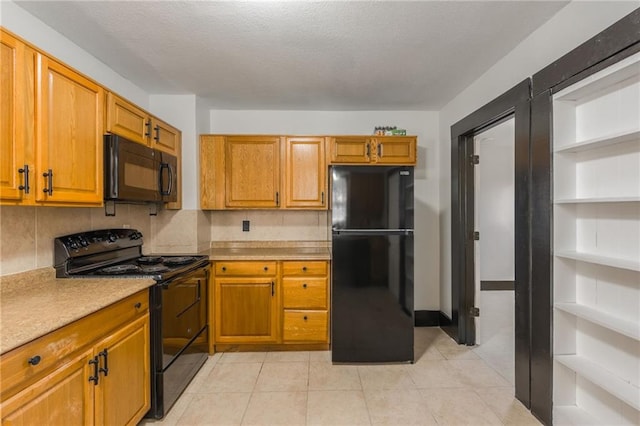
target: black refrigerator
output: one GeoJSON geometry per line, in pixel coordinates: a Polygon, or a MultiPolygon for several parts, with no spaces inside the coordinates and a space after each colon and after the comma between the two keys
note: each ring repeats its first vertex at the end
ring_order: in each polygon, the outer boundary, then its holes
{"type": "Polygon", "coordinates": [[[332,185],[332,304],[331,333],[332,361],[338,363],[413,362],[414,358],[414,287],[413,278],[414,172],[413,167],[387,166],[333,166],[331,175],[332,185]]]}

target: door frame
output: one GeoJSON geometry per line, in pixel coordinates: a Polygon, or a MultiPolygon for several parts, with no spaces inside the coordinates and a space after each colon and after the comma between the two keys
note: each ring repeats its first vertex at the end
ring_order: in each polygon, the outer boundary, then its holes
{"type": "Polygon", "coordinates": [[[530,407],[530,344],[531,338],[530,315],[531,292],[530,219],[530,173],[531,169],[530,108],[531,79],[525,79],[505,93],[458,122],[451,127],[451,151],[452,255],[451,285],[452,297],[452,313],[451,324],[442,328],[459,343],[469,345],[475,344],[475,323],[470,311],[475,305],[475,250],[473,237],[474,227],[474,165],[470,159],[474,154],[473,144],[474,136],[513,117],[515,121],[514,219],[515,231],[514,251],[515,287],[515,380],[516,396],[526,407],[530,407]]]}

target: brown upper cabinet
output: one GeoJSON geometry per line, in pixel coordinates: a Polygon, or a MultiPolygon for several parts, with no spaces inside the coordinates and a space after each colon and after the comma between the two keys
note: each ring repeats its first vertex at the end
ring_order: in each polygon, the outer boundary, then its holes
{"type": "Polygon", "coordinates": [[[334,136],[329,138],[330,160],[330,164],[362,164],[407,165],[416,165],[417,138],[414,136],[334,136]]]}
{"type": "Polygon", "coordinates": [[[101,205],[103,200],[102,143],[104,108],[104,89],[89,79],[40,52],[3,30],[1,34],[2,44],[2,102],[0,151],[2,155],[0,177],[0,203],[5,204],[34,205],[101,205]]]}
{"type": "Polygon", "coordinates": [[[107,120],[106,131],[119,135],[128,139],[160,150],[176,156],[180,155],[181,132],[172,126],[153,116],[147,112],[128,101],[111,92],[107,94],[107,120]]]}
{"type": "Polygon", "coordinates": [[[299,208],[322,209],[326,208],[327,181],[326,174],[325,137],[285,137],[284,142],[284,157],[285,163],[284,188],[284,208],[299,208]]]}
{"type": "Polygon", "coordinates": [[[325,137],[290,137],[266,135],[202,135],[200,149],[200,169],[201,209],[248,209],[252,208],[265,209],[309,209],[322,210],[326,209],[326,182],[325,137]]]}

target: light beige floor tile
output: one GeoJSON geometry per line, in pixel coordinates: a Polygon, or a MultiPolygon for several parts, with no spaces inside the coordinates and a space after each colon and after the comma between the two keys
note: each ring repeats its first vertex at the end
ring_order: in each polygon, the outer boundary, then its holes
{"type": "Polygon", "coordinates": [[[441,338],[443,333],[442,330],[436,327],[415,327],[414,330],[414,346],[429,346],[435,343],[438,338],[441,338]]]}
{"type": "Polygon", "coordinates": [[[246,411],[241,425],[304,425],[306,421],[307,399],[307,392],[253,392],[246,411]]]}
{"type": "Polygon", "coordinates": [[[482,425],[502,425],[501,421],[473,390],[467,389],[422,389],[420,392],[427,407],[434,417],[439,425],[445,425],[449,426],[458,425],[469,425],[473,426],[482,425]]]}
{"type": "Polygon", "coordinates": [[[218,362],[225,363],[247,363],[264,362],[266,357],[266,352],[224,352],[218,362]]]}
{"type": "Polygon", "coordinates": [[[502,376],[482,360],[462,360],[450,360],[449,363],[454,369],[463,383],[468,387],[492,387],[496,386],[503,387],[509,387],[510,383],[505,380],[502,376]]]}
{"type": "Polygon", "coordinates": [[[421,364],[425,362],[429,362],[435,360],[443,360],[445,359],[441,352],[437,350],[436,346],[420,347],[416,346],[414,349],[415,363],[417,364],[421,364]]]}
{"type": "Polygon", "coordinates": [[[326,425],[330,426],[345,425],[371,425],[364,397],[362,391],[308,391],[307,414],[307,425],[326,425]]]}
{"type": "Polygon", "coordinates": [[[395,390],[365,390],[364,394],[370,417],[372,425],[437,425],[436,421],[429,411],[421,395],[418,390],[410,390],[399,389],[395,390]]]}
{"type": "Polygon", "coordinates": [[[436,341],[435,346],[441,353],[445,358],[450,360],[457,359],[480,359],[477,354],[473,351],[473,347],[462,345],[457,344],[454,340],[446,336],[445,338],[441,338],[436,341]]]}
{"type": "Polygon", "coordinates": [[[422,363],[415,364],[407,369],[408,373],[415,384],[416,388],[422,389],[441,388],[461,388],[466,386],[449,360],[430,360],[422,363]]]}
{"type": "Polygon", "coordinates": [[[207,394],[203,394],[193,395],[190,403],[176,424],[176,426],[222,425],[240,425],[251,395],[250,393],[239,393],[227,392],[229,393],[207,394]]]}
{"type": "Polygon", "coordinates": [[[514,396],[514,387],[495,388],[481,388],[475,390],[478,395],[493,412],[502,420],[505,425],[540,425],[540,423],[514,396]]]}
{"type": "Polygon", "coordinates": [[[256,392],[277,391],[307,391],[308,381],[309,362],[292,362],[290,363],[264,363],[257,381],[255,389],[256,392]]]}
{"type": "Polygon", "coordinates": [[[308,362],[310,357],[309,352],[303,351],[277,351],[273,352],[267,352],[264,362],[308,362]]]}
{"type": "Polygon", "coordinates": [[[361,390],[362,388],[357,366],[349,365],[336,365],[326,362],[311,362],[309,370],[309,390],[361,390]]]}
{"type": "Polygon", "coordinates": [[[358,366],[358,370],[360,377],[363,389],[415,389],[415,385],[408,373],[405,365],[368,365],[366,366],[358,366]]]}
{"type": "Polygon", "coordinates": [[[332,362],[332,358],[331,351],[314,351],[310,352],[310,362],[332,362]]]}
{"type": "Polygon", "coordinates": [[[262,363],[224,363],[218,362],[214,367],[210,374],[204,379],[198,391],[203,393],[220,392],[252,392],[254,388],[262,366],[262,363]]]}

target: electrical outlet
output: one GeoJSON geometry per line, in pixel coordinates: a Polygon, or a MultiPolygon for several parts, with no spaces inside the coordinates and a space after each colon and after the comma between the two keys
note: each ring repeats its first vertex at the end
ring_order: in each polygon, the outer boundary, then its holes
{"type": "Polygon", "coordinates": [[[245,232],[249,232],[250,230],[250,221],[248,220],[243,220],[242,223],[242,231],[245,232]]]}

